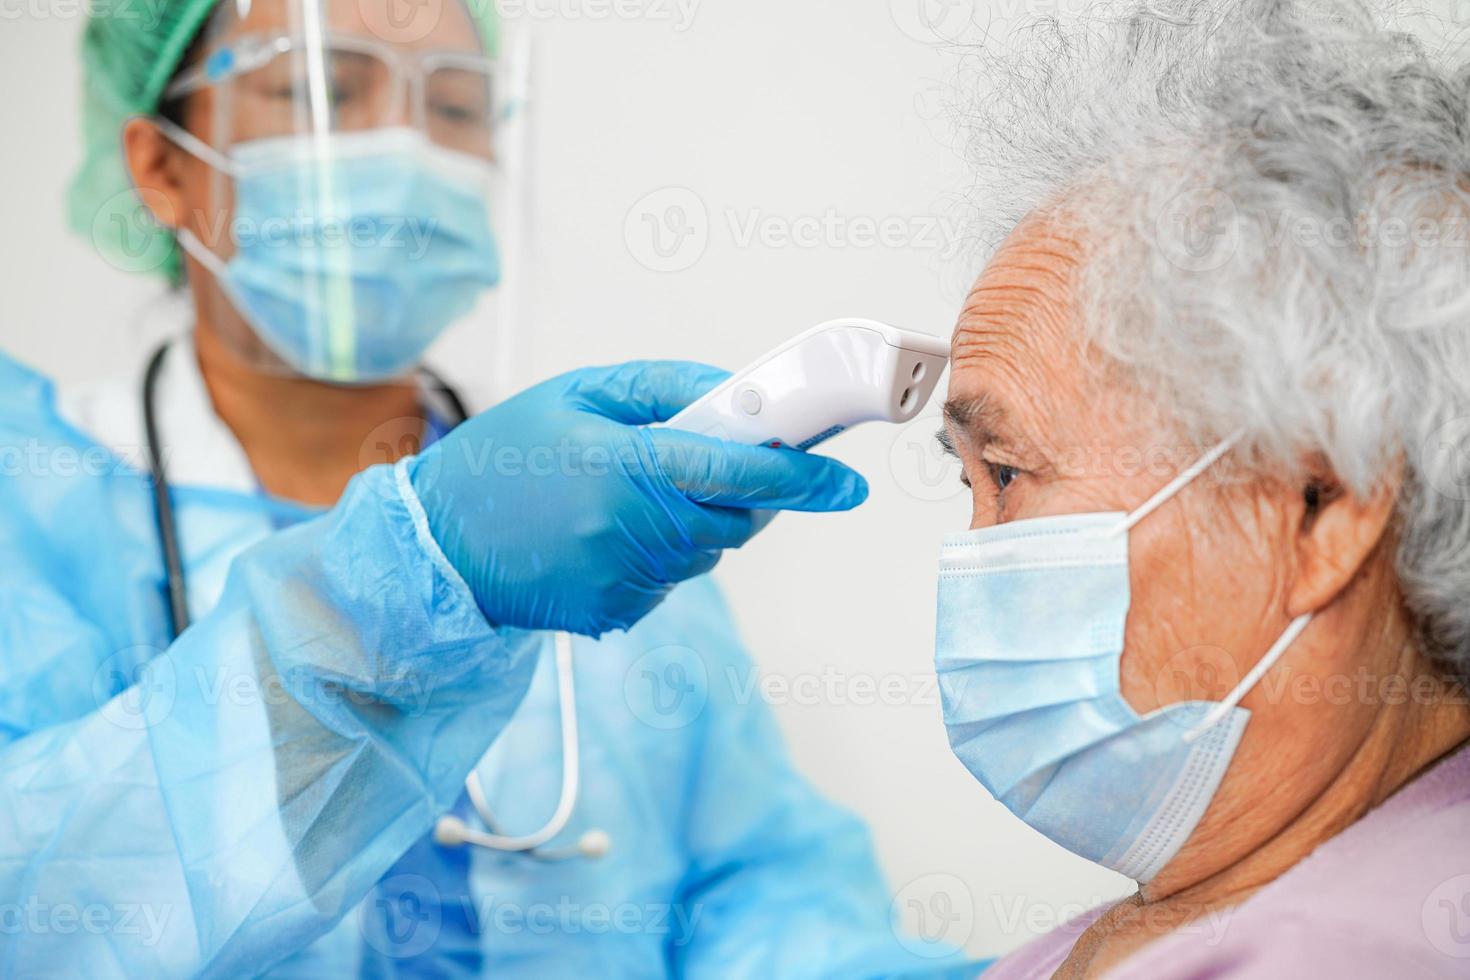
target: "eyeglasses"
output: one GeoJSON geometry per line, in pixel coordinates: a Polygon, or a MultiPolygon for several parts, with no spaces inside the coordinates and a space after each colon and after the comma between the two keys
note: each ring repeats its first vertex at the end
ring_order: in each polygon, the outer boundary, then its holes
{"type": "Polygon", "coordinates": [[[409,52],[360,36],[330,34],[319,46],[287,33],[241,36],[214,50],[202,63],[183,72],[165,91],[167,99],[186,95],[207,85],[227,89],[231,141],[325,131],[357,131],[381,127],[409,125],[424,131],[432,142],[444,147],[489,158],[494,157],[494,130],[510,109],[496,104],[495,63],[477,55],[452,52],[409,52]]]}

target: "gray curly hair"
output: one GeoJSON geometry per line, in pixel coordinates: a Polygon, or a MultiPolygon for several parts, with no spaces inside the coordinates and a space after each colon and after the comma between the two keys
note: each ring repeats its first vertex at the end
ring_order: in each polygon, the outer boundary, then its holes
{"type": "Polygon", "coordinates": [[[1462,680],[1470,671],[1470,108],[1470,71],[1442,66],[1410,36],[1393,31],[1357,0],[1311,3],[1298,0],[1137,0],[1096,6],[1075,21],[1043,20],[1026,31],[1014,54],[976,56],[980,87],[968,114],[967,145],[978,175],[974,199],[982,239],[991,249],[1026,215],[1040,211],[1072,224],[1086,252],[1077,284],[1086,341],[1177,418],[1183,435],[1200,445],[1243,430],[1241,457],[1253,473],[1297,477],[1311,459],[1328,468],[1348,491],[1366,496],[1403,465],[1396,517],[1399,580],[1426,654],[1462,680]]]}

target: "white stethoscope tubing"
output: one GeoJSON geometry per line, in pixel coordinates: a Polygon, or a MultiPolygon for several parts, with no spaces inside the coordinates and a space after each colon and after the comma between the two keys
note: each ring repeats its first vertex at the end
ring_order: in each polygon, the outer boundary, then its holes
{"type": "Polygon", "coordinates": [[[587,831],[569,853],[546,853],[536,851],[564,830],[575,808],[580,789],[580,761],[577,711],[571,636],[564,632],[555,634],[555,653],[562,748],[562,782],[558,802],[550,818],[540,829],[525,835],[505,835],[493,832],[496,825],[476,771],[472,771],[466,781],[467,793],[475,810],[490,831],[475,831],[454,815],[444,815],[436,824],[435,837],[441,844],[452,845],[467,843],[508,852],[527,852],[533,856],[551,859],[573,856],[600,857],[611,846],[608,836],[600,830],[587,831]]]}

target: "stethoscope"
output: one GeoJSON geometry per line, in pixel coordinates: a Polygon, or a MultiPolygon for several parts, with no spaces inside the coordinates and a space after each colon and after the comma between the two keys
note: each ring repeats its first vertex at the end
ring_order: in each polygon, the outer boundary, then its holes
{"type": "MultiPolygon", "coordinates": [[[[556,808],[544,826],[530,834],[515,836],[499,834],[476,770],[466,780],[467,795],[488,831],[476,831],[455,815],[443,815],[435,825],[434,837],[443,846],[457,846],[468,843],[500,851],[521,853],[546,862],[580,857],[597,858],[606,854],[612,845],[608,833],[595,828],[584,833],[573,846],[549,850],[542,847],[564,830],[576,806],[580,788],[578,723],[571,636],[561,631],[554,636],[562,749],[562,784],[556,808]]],[[[170,488],[159,444],[155,399],[157,383],[169,345],[166,341],[153,353],[145,372],[141,394],[146,454],[152,486],[156,522],[167,583],[165,594],[172,640],[189,626],[185,576],[170,488]]],[[[419,368],[424,378],[443,399],[456,425],[469,418],[463,402],[450,385],[426,367],[419,368]]]]}

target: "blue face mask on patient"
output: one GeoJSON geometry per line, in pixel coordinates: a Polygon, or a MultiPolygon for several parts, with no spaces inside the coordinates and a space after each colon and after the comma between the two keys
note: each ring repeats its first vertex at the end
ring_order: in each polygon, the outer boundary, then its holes
{"type": "Polygon", "coordinates": [[[209,270],[260,340],[295,372],[324,380],[359,383],[398,376],[413,367],[447,326],[470,311],[479,295],[499,282],[500,264],[486,203],[491,170],[486,161],[436,146],[415,129],[391,128],[331,134],[323,141],[302,135],[252,140],[234,145],[226,156],[170,123],[164,127],[174,141],[234,179],[233,255],[223,259],[185,228],[178,231],[180,245],[209,270]]]}
{"type": "Polygon", "coordinates": [[[1200,459],[1135,512],[1069,514],[1017,521],[946,536],[940,559],[936,656],[946,730],[953,750],[969,771],[1015,815],[1068,850],[1137,880],[1149,881],[1170,861],[1194,829],[1219,786],[1251,714],[1236,703],[1299,635],[1311,616],[1299,617],[1223,702],[1181,701],[1140,716],[1121,695],[1119,670],[1130,597],[1127,531],[1229,450],[1231,439],[1200,459]]]}

